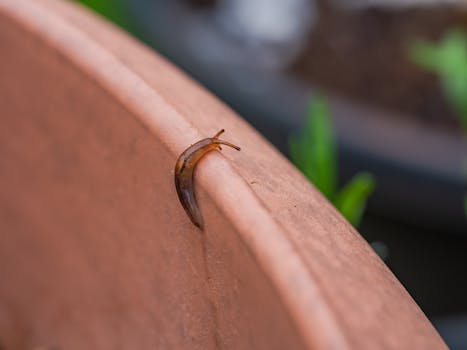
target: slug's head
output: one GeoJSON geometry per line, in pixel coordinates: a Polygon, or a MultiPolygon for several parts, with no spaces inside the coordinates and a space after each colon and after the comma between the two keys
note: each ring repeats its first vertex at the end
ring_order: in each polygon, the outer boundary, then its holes
{"type": "Polygon", "coordinates": [[[223,144],[233,148],[240,152],[241,148],[229,142],[225,141],[219,139],[219,136],[226,130],[222,129],[220,131],[215,134],[211,139],[210,137],[211,142],[220,150],[222,150],[221,146],[219,145],[223,144]]]}

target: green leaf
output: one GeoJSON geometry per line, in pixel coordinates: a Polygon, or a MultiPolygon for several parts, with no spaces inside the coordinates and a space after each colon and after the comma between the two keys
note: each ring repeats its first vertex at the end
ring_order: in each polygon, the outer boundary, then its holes
{"type": "Polygon", "coordinates": [[[467,75],[465,76],[447,76],[442,78],[441,83],[445,97],[451,106],[462,125],[465,131],[467,128],[467,75]]]}
{"type": "Polygon", "coordinates": [[[438,67],[438,72],[442,77],[451,76],[460,76],[467,77],[467,38],[463,30],[457,29],[450,29],[444,36],[441,42],[438,46],[439,62],[438,67]]]}
{"type": "Polygon", "coordinates": [[[130,31],[130,27],[127,16],[126,16],[122,0],[77,0],[82,4],[92,9],[128,31],[130,31]]]}
{"type": "Polygon", "coordinates": [[[373,192],[375,185],[374,177],[367,173],[359,173],[353,177],[351,181],[337,194],[333,201],[334,204],[344,217],[355,227],[359,225],[366,203],[368,196],[373,192]]]}
{"type": "Polygon", "coordinates": [[[325,100],[322,96],[316,95],[310,102],[308,109],[308,114],[304,130],[298,136],[290,138],[289,143],[290,154],[293,162],[316,187],[328,198],[332,198],[336,190],[337,169],[336,148],[336,143],[329,112],[327,104],[325,100]]]}
{"type": "Polygon", "coordinates": [[[337,167],[336,141],[327,104],[323,97],[319,96],[315,96],[310,102],[307,119],[304,128],[300,134],[289,139],[289,149],[292,160],[296,165],[315,186],[329,199],[333,201],[339,211],[356,227],[359,223],[365,206],[366,200],[373,190],[374,186],[374,181],[372,176],[368,174],[360,174],[354,177],[351,182],[336,195],[337,167]]]}
{"type": "Polygon", "coordinates": [[[440,59],[438,50],[436,45],[426,41],[422,40],[414,40],[409,46],[408,54],[411,61],[418,65],[420,67],[428,71],[437,72],[440,59]]]}
{"type": "Polygon", "coordinates": [[[426,41],[414,41],[411,45],[409,51],[409,57],[422,68],[436,73],[439,77],[444,95],[465,130],[467,129],[467,36],[463,30],[459,29],[452,29],[447,32],[439,43],[430,43],[426,41]]]}

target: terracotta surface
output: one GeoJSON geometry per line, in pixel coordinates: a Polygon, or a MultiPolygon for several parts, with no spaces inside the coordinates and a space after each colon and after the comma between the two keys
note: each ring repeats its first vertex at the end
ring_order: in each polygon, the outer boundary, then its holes
{"type": "Polygon", "coordinates": [[[41,346],[69,349],[214,349],[445,349],[444,343],[409,295],[354,229],[330,205],[275,149],[223,104],[160,57],[115,28],[69,2],[54,0],[0,0],[0,104],[1,108],[0,151],[0,344],[6,349],[30,349],[41,346]],[[177,198],[173,182],[173,166],[179,154],[192,143],[221,129],[226,128],[225,138],[242,147],[242,151],[213,152],[200,162],[195,178],[198,201],[205,220],[205,229],[202,233],[190,222],[177,198]]]}

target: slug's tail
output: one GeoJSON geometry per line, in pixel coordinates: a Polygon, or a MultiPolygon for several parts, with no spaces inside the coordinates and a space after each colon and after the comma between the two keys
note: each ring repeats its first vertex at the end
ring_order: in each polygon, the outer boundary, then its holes
{"type": "Polygon", "coordinates": [[[185,211],[194,225],[203,230],[204,226],[204,221],[199,208],[196,201],[193,184],[193,180],[192,171],[186,177],[182,178],[176,177],[175,182],[177,193],[180,201],[185,211]]]}

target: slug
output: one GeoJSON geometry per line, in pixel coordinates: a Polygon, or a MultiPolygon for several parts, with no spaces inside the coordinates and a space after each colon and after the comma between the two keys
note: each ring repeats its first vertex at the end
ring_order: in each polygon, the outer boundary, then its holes
{"type": "Polygon", "coordinates": [[[204,226],[204,222],[195,197],[193,181],[193,174],[195,166],[202,157],[210,151],[217,149],[222,150],[221,144],[226,145],[240,151],[240,147],[226,141],[220,140],[218,137],[224,132],[223,128],[212,137],[203,139],[188,147],[179,157],[175,165],[174,177],[176,190],[180,201],[183,207],[193,224],[202,230],[204,226]]]}

